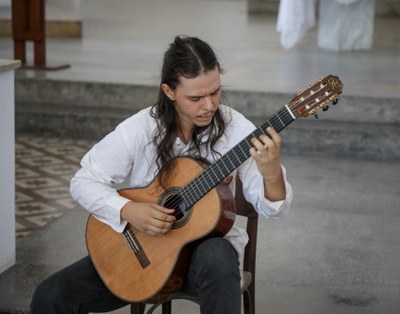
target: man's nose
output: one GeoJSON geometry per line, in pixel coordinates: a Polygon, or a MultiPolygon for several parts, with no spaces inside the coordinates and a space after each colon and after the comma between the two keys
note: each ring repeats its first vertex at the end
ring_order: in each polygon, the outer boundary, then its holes
{"type": "Polygon", "coordinates": [[[205,110],[206,109],[210,111],[213,111],[214,107],[213,100],[212,102],[212,97],[208,96],[207,96],[205,97],[204,98],[205,105],[204,103],[205,110]]]}

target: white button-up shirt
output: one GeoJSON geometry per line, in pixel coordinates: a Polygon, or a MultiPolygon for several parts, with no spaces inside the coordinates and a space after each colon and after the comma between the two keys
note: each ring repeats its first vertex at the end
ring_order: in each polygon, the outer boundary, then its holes
{"type": "MultiPolygon", "coordinates": [[[[157,128],[156,122],[150,114],[150,108],[146,108],[121,123],[90,150],[81,161],[81,169],[77,171],[71,182],[71,194],[76,201],[99,220],[108,225],[118,232],[122,232],[127,224],[121,217],[120,212],[122,208],[129,200],[119,194],[117,186],[126,181],[131,188],[146,187],[154,180],[158,172],[156,161],[156,148],[152,141],[157,128]]],[[[282,167],[286,190],[286,199],[281,201],[273,202],[264,197],[263,179],[259,172],[253,159],[249,158],[234,171],[231,176],[239,175],[243,184],[243,190],[245,198],[254,205],[259,214],[271,218],[277,218],[286,213],[289,208],[293,195],[291,186],[287,181],[285,168],[282,167]]],[[[227,125],[224,134],[213,148],[222,155],[228,151],[254,130],[255,126],[240,113],[221,104],[220,108],[227,125]]],[[[225,236],[233,245],[239,254],[243,254],[248,238],[245,230],[234,225],[225,236]]],[[[190,144],[186,145],[177,137],[174,146],[175,156],[185,156],[190,155],[190,144]]],[[[210,147],[203,147],[201,151],[202,157],[212,164],[220,157],[210,152],[210,147]]],[[[235,180],[231,181],[230,188],[234,194],[235,188],[235,180]]]]}

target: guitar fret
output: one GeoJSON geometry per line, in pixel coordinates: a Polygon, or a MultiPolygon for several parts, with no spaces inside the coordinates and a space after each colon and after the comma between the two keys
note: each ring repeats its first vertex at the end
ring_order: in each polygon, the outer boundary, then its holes
{"type": "Polygon", "coordinates": [[[221,169],[218,165],[219,164],[214,164],[207,168],[207,170],[209,169],[214,173],[216,181],[217,179],[218,181],[218,178],[222,177],[224,173],[223,173],[221,169]],[[219,172],[219,174],[215,171],[213,170],[218,170],[219,172]]]}
{"type": "Polygon", "coordinates": [[[288,112],[294,121],[296,118],[293,113],[290,109],[288,104],[286,104],[285,107],[288,112]]]}
{"type": "Polygon", "coordinates": [[[239,162],[239,165],[241,160],[240,159],[235,152],[235,149],[232,149],[232,151],[235,156],[239,162]]]}
{"type": "Polygon", "coordinates": [[[233,167],[230,167],[235,165],[233,164],[232,160],[229,155],[231,152],[232,151],[228,151],[225,156],[226,157],[224,157],[226,161],[227,159],[228,171],[229,173],[231,169],[233,167]]]}
{"type": "Polygon", "coordinates": [[[280,118],[277,112],[276,115],[279,120],[284,127],[286,126],[280,118]]]}
{"type": "Polygon", "coordinates": [[[209,179],[210,180],[206,180],[207,186],[207,190],[205,191],[207,191],[212,188],[212,182],[214,182],[216,178],[213,178],[211,175],[213,174],[209,171],[205,171],[204,174],[205,177],[207,175],[209,179]]]}
{"type": "Polygon", "coordinates": [[[232,158],[230,158],[229,154],[231,154],[232,156],[231,152],[232,154],[232,150],[230,150],[227,154],[227,156],[226,154],[227,158],[235,170],[236,167],[234,163],[233,162],[232,158]]]}
{"type": "Polygon", "coordinates": [[[191,194],[187,193],[185,189],[181,189],[179,192],[180,196],[185,202],[187,204],[191,204],[195,203],[194,199],[192,198],[191,194]]]}
{"type": "MultiPolygon", "coordinates": [[[[241,151],[238,151],[238,153],[241,157],[241,160],[246,160],[248,158],[247,154],[249,154],[249,150],[250,148],[247,149],[246,152],[243,150],[242,146],[238,146],[238,149],[241,151]]],[[[247,142],[242,143],[245,144],[247,144],[247,142]]]]}
{"type": "Polygon", "coordinates": [[[204,195],[207,190],[206,185],[205,185],[207,181],[205,177],[206,172],[203,172],[201,176],[199,176],[199,180],[197,181],[200,181],[201,188],[199,188],[200,196],[200,198],[203,194],[204,195]]]}
{"type": "Polygon", "coordinates": [[[219,164],[217,163],[222,163],[226,170],[229,172],[229,170],[226,165],[224,161],[223,157],[219,160],[221,161],[216,163],[219,164]]]}
{"type": "MultiPolygon", "coordinates": [[[[182,191],[181,189],[182,193],[186,196],[182,197],[186,202],[188,204],[193,204],[197,201],[193,195],[193,194],[190,193],[186,190],[188,189],[182,189],[182,191]]],[[[189,205],[188,208],[190,207],[189,205]]]]}
{"type": "Polygon", "coordinates": [[[201,193],[199,195],[196,193],[201,191],[199,191],[199,187],[196,188],[197,182],[198,181],[200,180],[200,177],[196,177],[196,178],[192,183],[192,184],[194,187],[190,190],[194,192],[191,193],[195,193],[194,198],[196,200],[200,199],[201,193]]]}
{"type": "Polygon", "coordinates": [[[199,180],[201,179],[197,180],[200,181],[200,184],[204,192],[205,191],[208,189],[204,188],[204,185],[202,184],[208,182],[204,180],[199,180]]]}
{"type": "MultiPolygon", "coordinates": [[[[216,167],[210,166],[209,169],[210,167],[210,172],[211,170],[213,174],[215,179],[219,178],[217,177],[219,176],[215,173],[214,168],[216,167]]],[[[220,169],[217,167],[217,168],[219,171],[220,169]]]]}

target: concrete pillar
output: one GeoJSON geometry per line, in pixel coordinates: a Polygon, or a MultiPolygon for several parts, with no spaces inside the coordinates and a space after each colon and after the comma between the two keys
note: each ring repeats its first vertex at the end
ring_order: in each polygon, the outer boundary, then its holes
{"type": "Polygon", "coordinates": [[[14,70],[22,65],[20,61],[0,60],[0,152],[0,240],[0,273],[15,264],[16,251],[15,240],[15,141],[14,100],[14,70]]]}

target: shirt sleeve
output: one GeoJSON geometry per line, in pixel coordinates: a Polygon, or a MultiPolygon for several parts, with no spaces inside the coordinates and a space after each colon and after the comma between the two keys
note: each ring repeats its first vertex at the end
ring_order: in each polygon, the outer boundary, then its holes
{"type": "Polygon", "coordinates": [[[117,232],[122,232],[128,222],[121,219],[120,214],[120,209],[130,200],[119,195],[116,186],[124,181],[130,172],[133,164],[135,154],[131,150],[128,144],[126,135],[122,127],[117,127],[114,131],[109,134],[92,148],[84,157],[81,162],[81,168],[74,176],[71,181],[70,189],[72,197],[99,220],[109,225],[117,232]]]}
{"type": "Polygon", "coordinates": [[[276,201],[271,201],[264,196],[264,185],[262,176],[259,173],[254,161],[250,158],[237,170],[243,184],[243,193],[246,199],[251,203],[252,203],[258,213],[263,216],[270,218],[279,218],[286,215],[289,210],[293,197],[293,192],[291,184],[287,181],[287,175],[285,167],[281,164],[282,171],[286,192],[286,197],[284,200],[276,201]]]}

